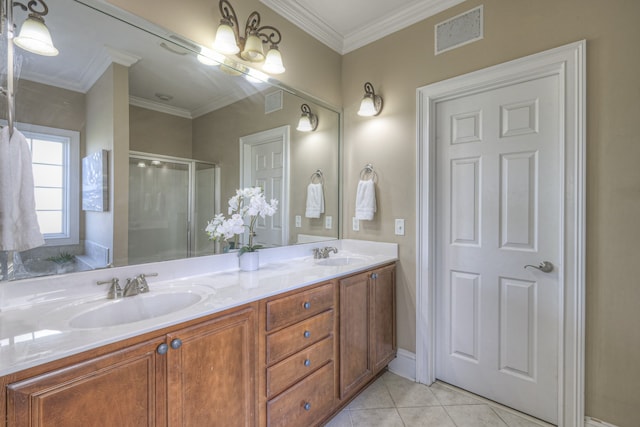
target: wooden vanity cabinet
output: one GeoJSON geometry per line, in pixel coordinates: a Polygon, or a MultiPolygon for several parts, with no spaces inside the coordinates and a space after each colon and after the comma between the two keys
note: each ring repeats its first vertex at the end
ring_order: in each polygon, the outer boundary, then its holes
{"type": "Polygon", "coordinates": [[[0,416],[8,427],[151,426],[170,427],[214,426],[307,427],[320,425],[344,406],[395,357],[395,263],[277,295],[252,303],[95,349],[0,378],[0,416]]]}
{"type": "Polygon", "coordinates": [[[340,316],[340,401],[346,401],[373,379],[396,356],[395,313],[395,264],[385,266],[344,278],[339,280],[340,316]]]}
{"type": "Polygon", "coordinates": [[[131,345],[131,340],[123,341],[123,348],[6,385],[8,427],[132,426],[254,426],[256,422],[255,356],[256,352],[255,303],[182,328],[172,330],[156,338],[131,345]]]}
{"type": "Polygon", "coordinates": [[[145,426],[165,425],[161,422],[161,404],[165,391],[158,379],[163,375],[162,358],[156,351],[156,347],[163,343],[163,339],[154,339],[117,351],[97,357],[11,384],[7,388],[7,426],[12,427],[35,426],[48,427],[71,426],[145,426]]]}
{"type": "Polygon", "coordinates": [[[261,426],[278,427],[286,427],[315,426],[332,414],[336,402],[337,344],[336,337],[337,329],[336,282],[332,281],[263,300],[260,307],[261,327],[260,350],[260,400],[261,426]]]}

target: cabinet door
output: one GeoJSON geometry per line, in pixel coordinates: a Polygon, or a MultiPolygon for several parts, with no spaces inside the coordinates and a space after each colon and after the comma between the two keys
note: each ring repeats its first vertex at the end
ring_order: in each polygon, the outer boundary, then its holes
{"type": "Polygon", "coordinates": [[[255,309],[251,307],[167,335],[169,344],[167,377],[168,381],[168,400],[169,426],[254,426],[256,417],[255,360],[256,348],[255,309]]]}
{"type": "MultiPolygon", "coordinates": [[[[65,368],[12,384],[7,387],[7,427],[57,427],[61,426],[70,427],[126,426],[135,427],[156,425],[156,405],[161,406],[161,402],[164,398],[164,389],[156,384],[156,371],[161,369],[159,358],[156,353],[156,348],[163,340],[144,342],[130,348],[99,357],[65,368]]],[[[163,425],[162,419],[157,423],[163,425]]]]}
{"type": "Polygon", "coordinates": [[[370,379],[372,374],[370,358],[369,300],[370,296],[369,287],[369,274],[363,273],[340,280],[340,398],[343,399],[347,397],[370,379]]]}
{"type": "Polygon", "coordinates": [[[385,367],[396,355],[395,317],[395,265],[390,265],[373,271],[370,275],[371,307],[370,307],[372,330],[372,340],[371,345],[373,370],[376,374],[385,367]]]}

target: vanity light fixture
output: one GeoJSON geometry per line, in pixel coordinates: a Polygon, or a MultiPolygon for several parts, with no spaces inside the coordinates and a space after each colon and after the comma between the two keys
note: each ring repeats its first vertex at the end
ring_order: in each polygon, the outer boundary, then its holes
{"type": "Polygon", "coordinates": [[[250,14],[247,20],[244,31],[244,37],[240,35],[237,15],[228,0],[219,0],[219,7],[222,17],[220,24],[217,30],[213,46],[218,51],[224,54],[233,55],[237,54],[243,59],[250,62],[263,62],[263,70],[272,74],[279,74],[285,71],[281,54],[277,47],[282,38],[279,30],[271,25],[260,26],[261,15],[255,11],[250,14]],[[264,53],[263,44],[268,44],[268,52],[264,53]]]}
{"type": "Polygon", "coordinates": [[[306,104],[302,104],[301,109],[302,113],[298,123],[297,130],[303,132],[307,132],[316,131],[318,124],[318,119],[317,115],[313,114],[310,109],[310,107],[306,104]]]}
{"type": "Polygon", "coordinates": [[[25,5],[14,0],[11,4],[15,7],[18,6],[24,11],[30,11],[28,17],[23,23],[18,36],[13,38],[13,42],[16,46],[33,53],[44,56],[56,56],[59,52],[53,44],[50,33],[44,22],[44,16],[48,14],[49,8],[43,0],[31,0],[25,5]],[[40,11],[34,8],[39,6],[43,9],[40,11]]]}
{"type": "Polygon", "coordinates": [[[381,96],[375,94],[374,88],[371,83],[367,82],[364,84],[365,94],[361,102],[359,110],[357,114],[360,116],[370,117],[371,116],[376,116],[380,113],[382,109],[383,103],[381,96]]]}

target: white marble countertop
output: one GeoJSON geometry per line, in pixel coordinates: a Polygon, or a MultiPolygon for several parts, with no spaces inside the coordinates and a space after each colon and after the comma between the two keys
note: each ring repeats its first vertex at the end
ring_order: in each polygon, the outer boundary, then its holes
{"type": "Polygon", "coordinates": [[[4,283],[0,284],[0,377],[12,373],[108,344],[238,306],[284,292],[385,264],[398,259],[397,244],[348,240],[338,240],[329,242],[260,250],[260,269],[253,272],[239,272],[236,253],[118,268],[4,283]],[[153,272],[160,275],[148,279],[151,292],[118,300],[106,300],[108,285],[101,287],[95,285],[97,281],[118,277],[123,288],[126,277],[153,272]],[[326,245],[338,247],[338,254],[331,254],[330,258],[351,259],[346,265],[323,265],[309,255],[312,248],[326,245]],[[117,303],[109,322],[126,322],[114,326],[91,325],[92,317],[85,313],[117,303]],[[139,316],[148,307],[152,312],[165,304],[178,304],[182,299],[186,307],[138,321],[125,320],[127,316],[139,316]]]}

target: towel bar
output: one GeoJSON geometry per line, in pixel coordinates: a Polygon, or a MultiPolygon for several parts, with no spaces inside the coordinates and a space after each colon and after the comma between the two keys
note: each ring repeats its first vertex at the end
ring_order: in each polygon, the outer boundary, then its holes
{"type": "Polygon", "coordinates": [[[310,182],[313,183],[319,183],[324,185],[324,177],[323,173],[321,169],[317,169],[311,176],[310,178],[310,182]],[[318,180],[316,181],[318,182],[314,182],[314,179],[318,180]]]}
{"type": "Polygon", "coordinates": [[[377,181],[378,176],[374,169],[373,164],[369,163],[365,165],[365,167],[360,171],[360,175],[359,175],[361,180],[372,180],[377,181]]]}

